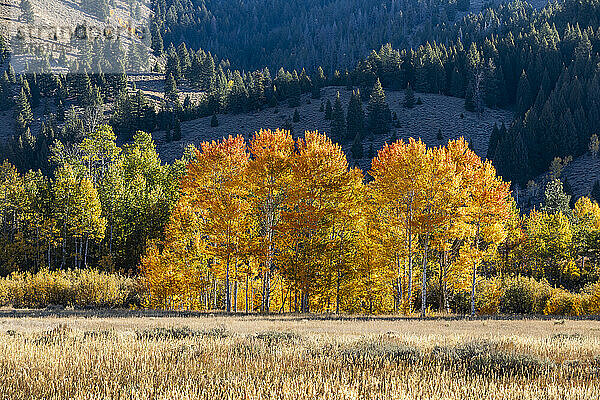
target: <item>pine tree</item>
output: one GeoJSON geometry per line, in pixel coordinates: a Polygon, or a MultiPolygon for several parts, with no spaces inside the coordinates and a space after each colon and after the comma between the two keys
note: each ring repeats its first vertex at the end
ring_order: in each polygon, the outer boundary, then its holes
{"type": "Polygon", "coordinates": [[[300,116],[297,109],[294,110],[293,118],[293,122],[295,122],[295,123],[300,121],[300,116]]]}
{"type": "Polygon", "coordinates": [[[500,139],[500,131],[496,123],[494,123],[489,141],[487,153],[486,158],[489,160],[495,159],[494,158],[498,142],[500,139]]]}
{"type": "Polygon", "coordinates": [[[415,104],[415,97],[414,92],[410,84],[411,83],[408,83],[404,94],[404,104],[403,102],[404,107],[409,108],[413,108],[415,104]]]}
{"type": "Polygon", "coordinates": [[[330,99],[327,99],[326,105],[325,108],[325,119],[327,120],[331,120],[332,118],[332,105],[330,99]]]}
{"type": "Polygon", "coordinates": [[[292,79],[289,84],[289,90],[288,107],[299,107],[301,100],[301,88],[299,78],[295,70],[292,76],[292,79]]]}
{"type": "Polygon", "coordinates": [[[362,140],[364,133],[365,118],[359,90],[357,90],[352,92],[348,105],[346,119],[346,137],[348,141],[358,138],[359,141],[362,140]]]}
{"type": "Polygon", "coordinates": [[[28,128],[29,124],[33,121],[33,115],[29,101],[24,88],[22,88],[20,93],[16,101],[15,117],[17,121],[17,127],[21,132],[25,132],[28,128]]]}
{"type": "Polygon", "coordinates": [[[175,102],[178,100],[178,94],[176,82],[172,74],[168,74],[165,80],[164,92],[165,98],[166,99],[170,101],[175,102]]]}
{"type": "Polygon", "coordinates": [[[532,90],[526,72],[522,71],[518,84],[517,88],[516,97],[516,110],[519,115],[523,115],[528,110],[531,105],[533,100],[532,96],[532,90]]]}
{"type": "Polygon", "coordinates": [[[163,39],[159,28],[156,21],[152,20],[150,31],[151,35],[151,47],[155,56],[159,57],[162,56],[164,49],[163,39]]]}
{"type": "Polygon", "coordinates": [[[346,129],[345,124],[344,111],[341,102],[339,92],[337,92],[336,98],[334,104],[332,112],[332,118],[330,127],[331,129],[331,138],[337,142],[341,142],[345,140],[346,136],[346,129]]]}
{"type": "Polygon", "coordinates": [[[202,90],[209,92],[215,89],[216,73],[215,64],[212,56],[209,52],[201,63],[200,78],[200,82],[202,90]]]}
{"type": "Polygon", "coordinates": [[[373,134],[388,134],[390,127],[391,116],[389,108],[386,102],[385,94],[378,78],[372,90],[367,108],[367,117],[369,130],[373,134]]]}
{"type": "Polygon", "coordinates": [[[363,147],[361,142],[360,135],[357,135],[354,140],[351,149],[351,151],[353,159],[358,160],[363,158],[363,147]]]}
{"type": "Polygon", "coordinates": [[[216,114],[213,114],[212,118],[211,116],[210,126],[213,127],[217,127],[219,126],[219,122],[216,114]]]}
{"type": "Polygon", "coordinates": [[[173,139],[174,141],[178,141],[181,140],[182,136],[181,124],[179,118],[177,117],[175,117],[174,125],[173,130],[173,139]]]}

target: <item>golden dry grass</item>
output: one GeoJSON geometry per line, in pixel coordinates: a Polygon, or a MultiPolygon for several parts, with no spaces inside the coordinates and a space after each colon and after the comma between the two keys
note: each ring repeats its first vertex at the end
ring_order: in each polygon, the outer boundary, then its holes
{"type": "Polygon", "coordinates": [[[137,317],[135,313],[109,313],[97,318],[93,313],[32,317],[23,312],[16,319],[4,312],[0,321],[0,399],[258,399],[597,399],[600,393],[600,322],[572,320],[421,320],[391,318],[337,319],[306,318],[301,316],[223,316],[169,317],[160,315],[137,317]]]}

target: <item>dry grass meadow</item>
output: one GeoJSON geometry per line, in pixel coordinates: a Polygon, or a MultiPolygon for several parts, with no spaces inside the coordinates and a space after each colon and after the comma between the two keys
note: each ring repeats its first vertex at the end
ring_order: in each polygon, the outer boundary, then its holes
{"type": "Polygon", "coordinates": [[[585,320],[480,320],[448,319],[422,320],[387,317],[361,318],[328,318],[293,316],[231,316],[194,314],[183,316],[150,312],[55,312],[2,311],[0,315],[0,399],[378,399],[598,399],[600,391],[600,322],[585,320]]]}

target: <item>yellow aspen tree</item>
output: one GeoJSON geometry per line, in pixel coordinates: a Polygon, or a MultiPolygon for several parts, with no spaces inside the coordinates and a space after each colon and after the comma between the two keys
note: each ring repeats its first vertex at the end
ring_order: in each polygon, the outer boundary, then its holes
{"type": "Polygon", "coordinates": [[[448,220],[449,209],[453,208],[453,201],[460,187],[460,179],[456,174],[456,165],[448,160],[445,149],[441,147],[427,150],[427,163],[421,175],[417,185],[418,195],[422,200],[417,219],[417,231],[419,235],[422,249],[421,290],[421,317],[425,317],[427,306],[427,274],[430,245],[432,238],[442,230],[448,220]]]}
{"type": "Polygon", "coordinates": [[[505,222],[510,218],[512,198],[511,199],[509,184],[496,175],[495,168],[487,161],[474,171],[473,179],[469,183],[468,188],[470,193],[464,212],[464,221],[469,229],[472,242],[471,260],[472,264],[471,295],[471,314],[476,314],[475,303],[477,270],[485,255],[485,251],[480,245],[488,246],[492,250],[506,238],[505,222]]]}
{"type": "Polygon", "coordinates": [[[331,240],[331,230],[340,212],[340,198],[351,192],[352,175],[348,169],[347,159],[340,146],[334,143],[326,136],[317,132],[305,132],[305,138],[299,138],[296,143],[297,152],[294,158],[292,169],[292,183],[282,216],[282,228],[284,249],[281,261],[288,279],[294,281],[301,294],[301,312],[310,312],[311,295],[316,289],[315,283],[320,280],[325,269],[324,263],[327,258],[331,240]]]}
{"type": "Polygon", "coordinates": [[[241,257],[241,243],[243,236],[249,228],[249,212],[248,191],[245,184],[246,179],[249,156],[244,140],[241,136],[229,137],[219,142],[202,143],[201,148],[196,157],[188,166],[188,171],[182,182],[182,195],[187,196],[191,207],[203,214],[203,233],[207,236],[208,251],[215,256],[225,281],[225,308],[227,312],[231,311],[232,298],[231,289],[232,265],[235,269],[241,257]]]}
{"type": "Polygon", "coordinates": [[[283,130],[260,130],[253,138],[249,146],[252,157],[248,165],[248,182],[251,192],[250,200],[254,217],[257,223],[258,242],[254,254],[260,265],[260,271],[262,278],[261,312],[270,312],[270,286],[271,276],[274,271],[274,258],[278,248],[278,226],[280,222],[283,205],[288,193],[292,177],[292,165],[295,144],[290,132],[283,130]]]}
{"type": "Polygon", "coordinates": [[[369,186],[371,195],[378,206],[377,213],[385,229],[381,230],[387,237],[381,239],[388,245],[384,246],[391,250],[393,265],[397,272],[397,295],[400,301],[404,297],[402,280],[403,272],[402,257],[405,252],[407,263],[406,271],[407,273],[405,309],[408,313],[412,310],[413,264],[413,240],[415,239],[416,215],[422,204],[424,192],[418,189],[423,175],[430,168],[426,146],[422,141],[411,138],[407,143],[400,141],[390,144],[386,144],[372,161],[372,166],[369,172],[373,179],[369,186]]]}

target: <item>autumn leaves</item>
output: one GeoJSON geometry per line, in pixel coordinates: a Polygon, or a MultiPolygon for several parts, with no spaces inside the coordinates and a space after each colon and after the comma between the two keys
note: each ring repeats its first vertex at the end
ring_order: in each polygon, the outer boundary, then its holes
{"type": "Polygon", "coordinates": [[[496,176],[495,171],[489,162],[484,162],[468,148],[468,144],[462,139],[450,141],[446,147],[428,148],[419,140],[410,139],[408,143],[398,142],[385,146],[374,160],[370,174],[375,179],[366,187],[371,193],[375,211],[383,228],[380,237],[394,253],[387,257],[396,261],[397,275],[396,293],[400,308],[408,311],[412,310],[412,292],[414,284],[414,260],[416,243],[421,263],[421,314],[425,316],[427,301],[427,276],[430,251],[440,255],[437,268],[439,276],[440,308],[444,308],[450,288],[468,285],[466,278],[469,267],[472,271],[471,286],[474,292],[477,268],[486,254],[486,250],[491,250],[505,238],[504,222],[510,214],[511,204],[509,186],[496,176]],[[450,252],[452,246],[460,246],[460,252],[450,252]],[[455,260],[448,260],[452,254],[456,255],[455,260]]]}
{"type": "Polygon", "coordinates": [[[461,139],[439,148],[428,148],[420,141],[398,142],[385,146],[373,161],[372,181],[365,185],[362,171],[349,168],[342,149],[323,134],[309,132],[295,141],[287,131],[259,131],[247,146],[241,137],[230,137],[219,142],[205,143],[189,166],[181,187],[182,195],[174,210],[163,242],[152,243],[142,261],[149,296],[148,305],[153,307],[210,309],[223,307],[227,311],[270,311],[381,312],[393,308],[409,312],[419,300],[415,295],[420,285],[421,309],[425,314],[428,284],[438,276],[444,288],[442,302],[453,289],[468,287],[476,279],[480,263],[505,236],[503,221],[511,212],[511,202],[508,185],[496,177],[492,165],[481,161],[461,139]],[[451,251],[450,246],[460,246],[460,252],[451,251]]]}

